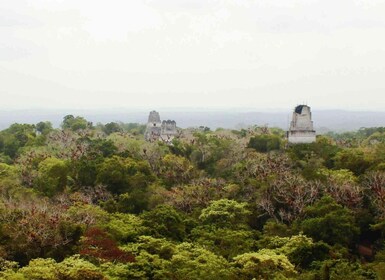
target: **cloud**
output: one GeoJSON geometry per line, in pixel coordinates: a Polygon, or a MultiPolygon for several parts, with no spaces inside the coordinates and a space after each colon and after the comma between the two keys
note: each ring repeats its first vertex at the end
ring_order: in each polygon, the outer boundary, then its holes
{"type": "MultiPolygon", "coordinates": [[[[0,66],[4,74],[9,73],[6,91],[10,103],[12,94],[29,94],[46,106],[62,106],[57,103],[48,102],[49,98],[58,99],[65,95],[64,103],[85,106],[93,106],[129,104],[162,103],[172,106],[195,105],[266,106],[271,103],[292,107],[294,102],[313,99],[326,107],[330,99],[321,98],[322,94],[334,96],[333,106],[356,106],[362,102],[358,93],[377,105],[385,108],[385,104],[379,93],[385,89],[383,82],[385,55],[385,17],[385,2],[381,0],[364,1],[354,0],[333,1],[329,0],[257,0],[129,0],[94,1],[88,0],[16,0],[3,2],[0,9],[0,66]]],[[[26,102],[21,99],[13,104],[26,102]]]]}

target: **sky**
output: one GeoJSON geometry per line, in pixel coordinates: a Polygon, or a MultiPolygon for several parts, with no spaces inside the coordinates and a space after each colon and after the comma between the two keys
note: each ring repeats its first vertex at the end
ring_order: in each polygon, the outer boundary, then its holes
{"type": "Polygon", "coordinates": [[[37,108],[48,109],[63,109],[67,108],[88,109],[183,107],[204,108],[254,108],[258,110],[293,107],[298,104],[305,103],[316,109],[333,109],[385,111],[385,0],[157,0],[0,0],[0,110],[37,108]]]}

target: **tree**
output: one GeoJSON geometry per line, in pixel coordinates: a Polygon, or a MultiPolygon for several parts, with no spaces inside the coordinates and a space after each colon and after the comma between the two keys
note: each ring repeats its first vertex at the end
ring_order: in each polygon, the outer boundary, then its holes
{"type": "Polygon", "coordinates": [[[272,250],[278,254],[282,254],[288,257],[289,261],[297,267],[308,268],[313,265],[313,261],[314,262],[324,261],[325,259],[329,259],[331,247],[325,243],[321,241],[319,242],[315,242],[310,238],[302,234],[287,237],[269,236],[265,236],[257,241],[258,247],[272,250]]]}
{"type": "Polygon", "coordinates": [[[343,280],[348,279],[363,280],[378,279],[376,275],[372,270],[368,269],[364,269],[359,263],[349,262],[345,260],[331,260],[329,261],[325,261],[322,266],[319,273],[321,278],[322,279],[343,280]]]}
{"type": "Polygon", "coordinates": [[[162,180],[166,186],[170,186],[178,184],[184,184],[188,182],[193,178],[195,174],[193,165],[185,158],[176,155],[168,154],[163,157],[161,161],[161,165],[160,170],[158,175],[162,180]]]}
{"type": "Polygon", "coordinates": [[[305,213],[306,218],[300,221],[299,228],[301,230],[307,235],[318,241],[323,241],[332,245],[337,244],[346,245],[350,245],[359,234],[359,229],[355,223],[353,213],[349,210],[338,204],[329,196],[325,196],[313,205],[306,208],[305,213]]]}
{"type": "Polygon", "coordinates": [[[66,115],[63,119],[63,121],[61,127],[64,129],[69,129],[73,131],[75,131],[92,127],[92,123],[88,122],[87,120],[82,117],[79,116],[75,117],[72,115],[66,115]]]}
{"type": "Polygon", "coordinates": [[[61,263],[57,263],[54,259],[42,259],[40,258],[32,260],[28,265],[16,271],[9,269],[1,273],[4,279],[20,280],[24,279],[37,280],[69,280],[67,279],[76,280],[106,280],[106,279],[100,269],[88,261],[82,259],[77,255],[65,259],[61,263]]]}
{"type": "Polygon", "coordinates": [[[42,122],[37,123],[36,126],[36,131],[43,135],[45,135],[52,131],[53,130],[52,125],[52,123],[48,121],[44,122],[40,121],[42,122]]]}
{"type": "Polygon", "coordinates": [[[207,224],[214,225],[218,227],[233,228],[235,229],[248,228],[247,222],[249,217],[251,213],[247,208],[247,203],[240,203],[233,200],[221,199],[222,200],[213,201],[207,208],[203,209],[199,218],[203,224],[207,224]]]}
{"type": "Polygon", "coordinates": [[[158,237],[163,237],[178,241],[183,241],[185,237],[186,233],[186,217],[182,214],[176,211],[173,207],[165,205],[161,205],[150,211],[144,212],[141,216],[144,222],[144,225],[148,227],[151,231],[153,236],[158,237]]]}
{"type": "Polygon", "coordinates": [[[293,173],[284,172],[277,176],[276,180],[268,183],[268,187],[263,191],[261,196],[257,199],[257,203],[260,208],[268,213],[270,217],[274,218],[278,222],[286,222],[291,223],[296,219],[303,216],[305,208],[313,203],[317,199],[319,198],[321,190],[321,184],[317,181],[306,181],[300,176],[291,174],[293,173]]]}
{"type": "Polygon", "coordinates": [[[357,178],[352,171],[345,169],[334,170],[324,169],[320,169],[318,172],[324,181],[326,193],[336,200],[336,202],[340,204],[348,207],[352,209],[356,209],[360,208],[363,198],[363,191],[361,187],[357,184],[357,178]]]}
{"type": "Polygon", "coordinates": [[[231,189],[232,185],[226,185],[226,182],[223,180],[203,178],[194,181],[187,185],[173,187],[170,191],[166,193],[167,202],[172,205],[176,208],[185,212],[190,213],[194,211],[199,211],[203,208],[207,207],[211,201],[220,199],[226,196],[227,189],[231,189]]]}
{"type": "Polygon", "coordinates": [[[242,229],[218,228],[214,226],[206,225],[195,227],[191,232],[190,237],[194,244],[198,244],[214,253],[223,257],[228,260],[230,260],[234,257],[238,255],[252,251],[255,249],[255,240],[257,235],[255,231],[242,229]]]}
{"type": "Polygon", "coordinates": [[[89,228],[85,233],[81,243],[80,255],[90,256],[102,261],[121,262],[125,263],[128,262],[132,262],[136,259],[130,254],[121,250],[113,239],[110,238],[106,232],[99,228],[89,228]]]}
{"type": "Polygon", "coordinates": [[[21,124],[15,123],[5,130],[0,132],[0,151],[11,158],[15,158],[21,148],[33,144],[36,137],[35,129],[35,125],[25,124],[21,124]]]}
{"type": "Polygon", "coordinates": [[[69,213],[65,205],[59,203],[55,204],[51,204],[46,200],[40,200],[29,194],[29,196],[16,198],[3,199],[0,210],[1,240],[1,244],[7,255],[23,265],[27,264],[32,258],[41,257],[50,257],[63,258],[69,254],[73,253],[74,246],[78,241],[82,232],[82,223],[75,220],[74,216],[69,213]]]}
{"type": "Polygon", "coordinates": [[[370,164],[363,150],[359,149],[344,149],[336,154],[334,158],[335,162],[335,167],[339,169],[348,169],[352,171],[355,175],[360,175],[362,174],[369,168],[370,164]]]}
{"type": "Polygon", "coordinates": [[[279,136],[275,135],[264,134],[262,135],[258,135],[251,137],[248,144],[248,148],[252,148],[259,152],[266,153],[264,152],[269,152],[273,150],[279,150],[281,146],[281,139],[279,136]]]}
{"type": "Polygon", "coordinates": [[[109,122],[111,123],[107,123],[103,128],[103,132],[107,134],[108,135],[109,135],[116,132],[121,132],[122,130],[122,129],[118,123],[114,122],[109,122]]]}
{"type": "Polygon", "coordinates": [[[38,176],[36,180],[36,187],[39,191],[48,196],[52,196],[57,193],[63,190],[67,183],[68,168],[66,162],[62,160],[55,158],[48,158],[40,162],[38,169],[38,176]]]}
{"type": "Polygon", "coordinates": [[[143,219],[137,216],[132,214],[122,213],[114,213],[109,216],[109,222],[99,225],[103,228],[113,237],[113,239],[119,242],[124,243],[136,241],[138,237],[148,232],[149,230],[144,224],[143,219]]]}
{"type": "Polygon", "coordinates": [[[385,171],[373,171],[366,174],[363,178],[362,184],[366,191],[366,195],[369,197],[371,204],[375,206],[375,211],[380,219],[385,219],[385,171]]]}
{"type": "Polygon", "coordinates": [[[235,276],[232,271],[227,261],[223,258],[205,249],[193,245],[189,243],[182,243],[176,247],[176,251],[170,261],[170,279],[199,279],[203,280],[220,279],[226,280],[227,279],[234,279],[235,276]]]}
{"type": "Polygon", "coordinates": [[[124,158],[117,156],[113,156],[113,157],[105,159],[104,162],[99,165],[98,170],[97,182],[101,183],[106,185],[108,190],[115,194],[119,194],[132,191],[136,189],[145,191],[149,184],[154,181],[154,177],[151,172],[149,165],[144,161],[136,161],[130,158],[124,158]]]}
{"type": "Polygon", "coordinates": [[[53,280],[57,279],[57,275],[56,270],[57,263],[52,259],[48,259],[36,258],[38,259],[31,260],[28,266],[24,267],[19,270],[19,273],[23,275],[26,279],[37,280],[43,279],[46,280],[53,280]]]}
{"type": "Polygon", "coordinates": [[[285,277],[294,277],[297,273],[294,266],[288,259],[284,254],[278,254],[272,250],[264,249],[257,252],[246,253],[238,256],[234,258],[233,266],[236,268],[236,275],[238,275],[238,279],[288,279],[285,277]]]}

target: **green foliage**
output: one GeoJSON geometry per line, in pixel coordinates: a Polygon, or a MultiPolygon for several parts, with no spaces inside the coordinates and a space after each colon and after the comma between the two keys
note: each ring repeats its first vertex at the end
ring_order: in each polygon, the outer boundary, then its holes
{"type": "Polygon", "coordinates": [[[110,157],[117,153],[117,148],[114,144],[113,141],[104,139],[94,139],[96,140],[92,140],[89,145],[89,149],[92,151],[96,154],[100,154],[103,158],[110,157]]]}
{"type": "Polygon", "coordinates": [[[0,188],[4,190],[4,189],[8,189],[11,187],[17,187],[19,184],[18,171],[14,166],[3,163],[0,163],[0,188]]]}
{"type": "Polygon", "coordinates": [[[46,135],[53,130],[52,123],[47,121],[45,122],[40,122],[36,124],[36,131],[43,135],[46,135]]]}
{"type": "Polygon", "coordinates": [[[118,156],[114,156],[106,159],[99,165],[98,169],[97,182],[105,185],[109,191],[115,194],[121,194],[119,199],[122,206],[128,210],[125,211],[136,213],[141,212],[147,208],[148,198],[148,187],[150,183],[154,181],[154,177],[147,162],[143,161],[136,161],[130,158],[123,158],[118,156]]]}
{"type": "Polygon", "coordinates": [[[304,268],[308,268],[313,262],[318,261],[322,261],[329,258],[329,252],[331,249],[331,247],[323,242],[316,242],[314,243],[312,239],[304,235],[300,234],[289,237],[266,237],[258,241],[259,247],[264,248],[270,249],[279,254],[282,254],[288,257],[289,261],[295,265],[304,268]]]}
{"type": "Polygon", "coordinates": [[[219,279],[234,279],[233,271],[230,267],[229,263],[223,258],[218,256],[207,250],[193,245],[189,243],[182,243],[176,247],[176,252],[170,260],[170,279],[200,279],[204,280],[219,279]]]}
{"type": "Polygon", "coordinates": [[[282,142],[281,138],[279,136],[275,135],[265,134],[261,134],[263,135],[258,135],[250,138],[248,145],[248,148],[252,148],[259,152],[266,153],[264,152],[269,152],[274,150],[278,150],[281,148],[282,142]]]}
{"type": "Polygon", "coordinates": [[[101,225],[110,234],[111,234],[114,239],[122,243],[131,242],[135,241],[137,237],[147,232],[149,230],[143,224],[143,220],[140,218],[132,214],[115,213],[110,215],[108,223],[101,225]]]}
{"type": "Polygon", "coordinates": [[[141,216],[144,221],[144,225],[148,227],[151,231],[152,235],[156,237],[164,237],[179,241],[183,241],[185,237],[186,233],[186,218],[183,214],[176,211],[173,207],[165,205],[161,205],[150,211],[143,213],[141,216]]]}
{"type": "Polygon", "coordinates": [[[0,273],[3,278],[1,279],[20,280],[70,280],[106,280],[106,277],[102,273],[100,269],[91,263],[82,259],[77,255],[75,255],[66,259],[60,263],[58,263],[52,259],[42,259],[40,258],[32,260],[28,265],[16,271],[15,269],[9,269],[0,273]]]}
{"type": "Polygon", "coordinates": [[[294,266],[288,259],[285,255],[278,254],[272,250],[264,249],[257,252],[246,253],[238,256],[234,258],[234,265],[236,268],[236,274],[240,280],[241,279],[287,279],[296,275],[296,271],[294,266]]]}
{"type": "Polygon", "coordinates": [[[343,260],[333,260],[329,261],[325,261],[322,266],[320,270],[320,275],[321,279],[340,280],[351,279],[360,280],[377,279],[375,272],[369,269],[365,269],[358,263],[353,263],[343,260]]]}
{"type": "Polygon", "coordinates": [[[352,243],[359,233],[359,229],[355,223],[353,213],[349,210],[338,204],[330,197],[324,197],[313,205],[308,207],[305,211],[305,220],[300,221],[299,228],[307,235],[319,241],[324,241],[330,244],[337,244],[348,245],[352,243]]]}
{"type": "Polygon", "coordinates": [[[240,229],[236,230],[225,228],[218,228],[214,226],[201,226],[193,229],[190,236],[194,243],[198,244],[207,249],[229,260],[238,255],[248,252],[252,251],[255,247],[255,240],[257,233],[251,230],[244,230],[240,229]]]}
{"type": "Polygon", "coordinates": [[[176,184],[183,184],[188,182],[195,177],[195,171],[193,165],[186,158],[179,156],[168,154],[163,157],[161,161],[161,166],[158,177],[162,180],[165,185],[169,187],[176,184]]]}
{"type": "Polygon", "coordinates": [[[68,129],[74,131],[83,130],[87,128],[92,127],[92,124],[82,117],[79,116],[75,117],[72,115],[66,115],[63,119],[62,125],[61,125],[63,129],[68,129]]]}
{"type": "Polygon", "coordinates": [[[108,190],[114,193],[121,193],[128,192],[141,189],[145,190],[147,187],[154,179],[149,166],[145,161],[136,161],[130,158],[123,158],[118,156],[114,156],[106,159],[99,167],[98,170],[97,182],[107,185],[108,190]]]}
{"type": "Polygon", "coordinates": [[[111,122],[104,125],[103,130],[103,132],[107,134],[108,135],[112,134],[110,133],[121,132],[122,130],[122,129],[118,123],[114,122],[111,122]]]}
{"type": "Polygon", "coordinates": [[[93,264],[83,259],[78,255],[74,255],[74,256],[67,258],[63,261],[57,265],[58,279],[85,280],[106,280],[106,277],[102,273],[100,269],[93,264]]]}
{"type": "Polygon", "coordinates": [[[368,168],[369,168],[370,164],[363,150],[359,149],[344,149],[336,154],[334,158],[335,162],[335,167],[339,169],[347,169],[351,170],[354,174],[359,175],[363,174],[368,168]]]}
{"type": "Polygon", "coordinates": [[[52,196],[57,193],[63,190],[67,184],[68,167],[65,161],[55,158],[48,158],[40,162],[38,169],[38,176],[36,180],[36,187],[39,191],[48,196],[52,196]]]}
{"type": "Polygon", "coordinates": [[[34,140],[36,136],[35,129],[34,125],[26,124],[22,124],[14,123],[7,129],[0,132],[0,152],[7,156],[11,158],[15,158],[18,153],[19,153],[20,149],[28,145],[32,145],[34,140]]]}
{"type": "Polygon", "coordinates": [[[32,260],[31,261],[28,266],[21,268],[19,272],[27,279],[36,280],[53,280],[57,279],[57,275],[56,270],[57,263],[52,259],[38,259],[40,258],[32,260]]]}
{"type": "Polygon", "coordinates": [[[221,199],[222,200],[213,201],[207,208],[203,209],[201,214],[199,217],[203,224],[209,224],[214,225],[218,227],[224,227],[237,229],[238,228],[247,228],[247,222],[250,214],[251,214],[247,207],[247,203],[240,203],[233,200],[221,199]]]}
{"type": "Polygon", "coordinates": [[[385,229],[384,183],[385,157],[384,128],[369,128],[354,132],[317,137],[317,143],[293,145],[283,150],[283,130],[253,127],[247,130],[208,129],[204,128],[182,130],[172,144],[145,142],[143,135],[146,125],[117,123],[98,124],[95,128],[83,118],[69,115],[63,119],[62,129],[53,129],[49,122],[40,122],[35,125],[15,124],[0,132],[0,279],[7,279],[222,279],[383,279],[385,274],[382,247],[385,229]],[[355,263],[359,258],[367,260],[365,264],[355,263]]]}
{"type": "Polygon", "coordinates": [[[333,168],[335,165],[335,155],[342,149],[332,142],[332,140],[326,137],[322,136],[323,137],[317,137],[317,141],[315,143],[305,144],[301,144],[291,145],[289,148],[288,153],[294,162],[296,166],[300,168],[305,178],[310,179],[319,179],[317,172],[317,170],[324,167],[329,168],[333,168]]]}

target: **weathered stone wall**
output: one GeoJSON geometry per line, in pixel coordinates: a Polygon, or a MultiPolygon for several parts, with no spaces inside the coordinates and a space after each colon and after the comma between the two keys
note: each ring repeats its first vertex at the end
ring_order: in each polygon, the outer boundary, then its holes
{"type": "Polygon", "coordinates": [[[156,111],[151,111],[148,118],[148,123],[161,123],[160,116],[158,112],[156,111]]]}
{"type": "Polygon", "coordinates": [[[151,111],[148,118],[148,121],[145,133],[145,140],[148,141],[154,141],[158,140],[161,134],[161,130],[162,130],[161,126],[161,122],[159,113],[155,111],[151,111]]]}
{"type": "Polygon", "coordinates": [[[312,118],[311,117],[311,111],[309,106],[305,105],[298,105],[294,110],[293,114],[292,119],[288,133],[288,143],[311,143],[316,141],[316,132],[314,131],[312,118]]]}
{"type": "Polygon", "coordinates": [[[161,122],[159,113],[155,111],[151,111],[148,118],[148,121],[145,133],[145,138],[146,140],[151,142],[160,140],[161,141],[168,143],[170,143],[178,133],[177,131],[176,122],[173,120],[164,120],[161,122]]]}

